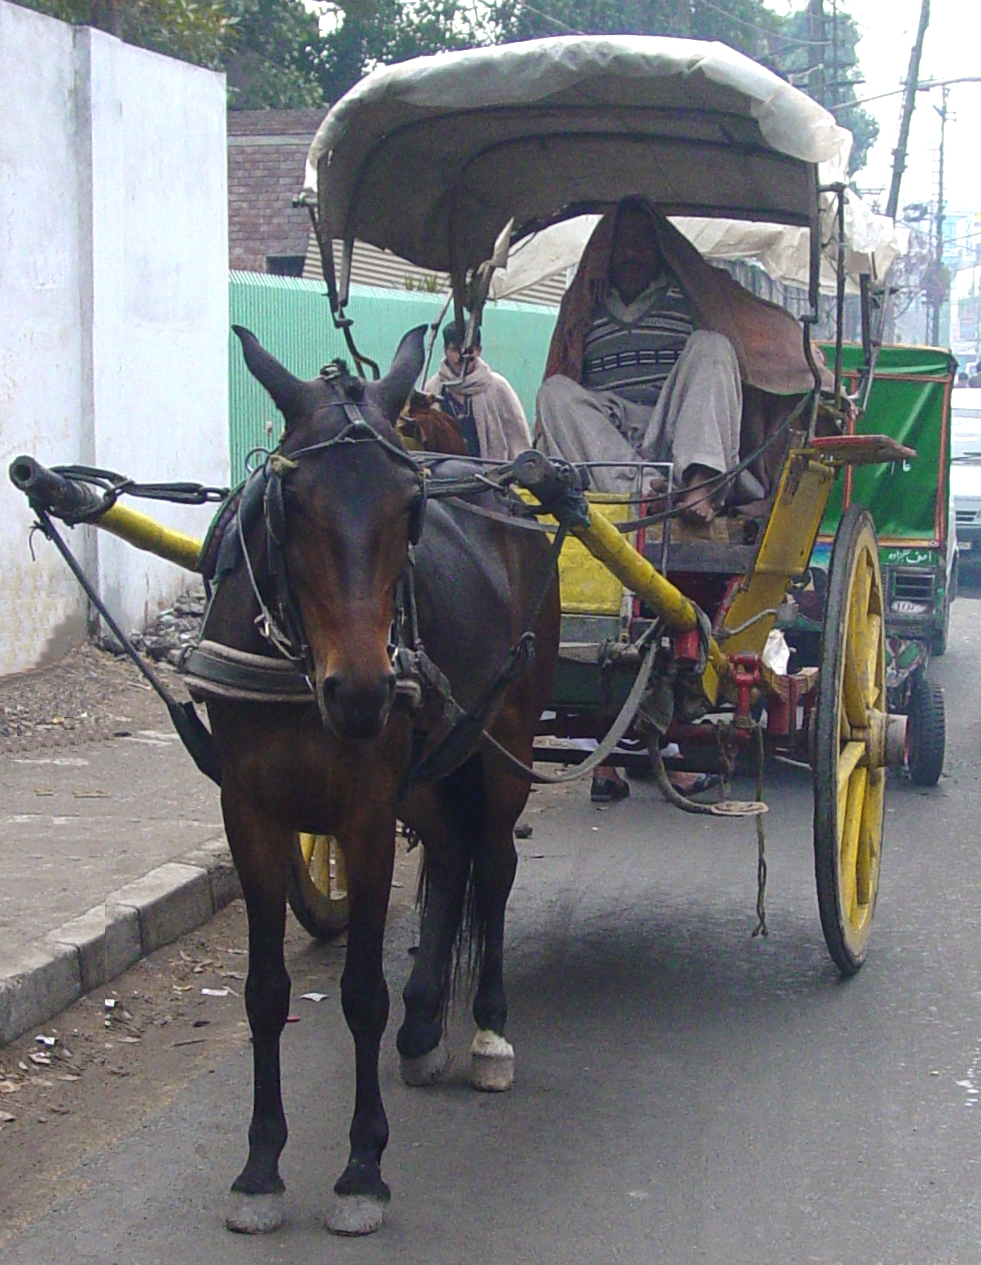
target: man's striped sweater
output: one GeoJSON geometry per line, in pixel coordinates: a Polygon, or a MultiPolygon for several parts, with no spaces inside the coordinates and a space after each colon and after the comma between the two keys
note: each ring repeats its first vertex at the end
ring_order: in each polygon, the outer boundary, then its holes
{"type": "Polygon", "coordinates": [[[634,402],[653,406],[694,329],[692,310],[688,299],[674,278],[661,276],[630,305],[625,306],[616,291],[611,291],[604,308],[597,313],[585,339],[583,362],[583,385],[598,390],[608,390],[634,402]]]}

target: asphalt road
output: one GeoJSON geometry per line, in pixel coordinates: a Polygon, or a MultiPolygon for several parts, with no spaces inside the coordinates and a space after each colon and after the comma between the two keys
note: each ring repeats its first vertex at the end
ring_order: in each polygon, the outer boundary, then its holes
{"type": "MultiPolygon", "coordinates": [[[[535,795],[510,915],[507,972],[517,1069],[514,1090],[503,1096],[478,1096],[463,1083],[471,1024],[459,1013],[450,1030],[454,1064],[441,1087],[411,1091],[398,1081],[394,1044],[398,1005],[384,1041],[381,1077],[393,1135],[384,1166],[394,1197],[383,1229],[369,1240],[330,1238],[321,1222],[330,1187],[343,1167],[353,1088],[352,1053],[334,987],[285,1034],[284,1075],[291,1136],[284,1158],[287,1225],[265,1240],[231,1236],[222,1227],[225,1193],[244,1156],[250,1081],[247,1048],[240,1041],[113,1144],[95,1151],[65,1186],[66,1197],[3,1249],[5,1265],[98,1262],[102,1265],[244,1265],[249,1262],[465,1263],[636,1263],[968,1265],[981,1261],[981,970],[981,590],[955,604],[950,650],[932,669],[948,693],[948,773],[930,793],[891,779],[884,866],[870,959],[856,979],[842,984],[823,946],[813,888],[808,775],[784,768],[768,780],[769,940],[754,940],[755,838],[751,824],[683,818],[641,783],[628,802],[602,812],[589,807],[582,787],[535,795]]],[[[391,926],[388,973],[394,1000],[407,974],[413,919],[403,912],[391,926]]],[[[308,951],[303,980],[316,977],[318,949],[308,951]]],[[[124,1088],[107,1084],[107,1112],[124,1088]]]]}

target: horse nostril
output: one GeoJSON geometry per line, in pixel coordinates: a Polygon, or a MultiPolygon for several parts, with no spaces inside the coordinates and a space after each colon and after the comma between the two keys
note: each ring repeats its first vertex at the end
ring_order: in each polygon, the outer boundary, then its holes
{"type": "Polygon", "coordinates": [[[341,675],[326,676],[321,687],[324,710],[330,721],[331,727],[341,735],[349,738],[364,739],[378,736],[384,728],[386,718],[393,699],[396,682],[394,673],[388,672],[369,684],[352,682],[341,675]]]}

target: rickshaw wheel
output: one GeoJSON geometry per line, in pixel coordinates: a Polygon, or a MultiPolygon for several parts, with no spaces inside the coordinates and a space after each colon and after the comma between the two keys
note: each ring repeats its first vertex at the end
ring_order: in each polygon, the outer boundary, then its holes
{"type": "Polygon", "coordinates": [[[814,758],[814,837],[816,882],[822,928],[829,953],[844,976],[856,974],[865,960],[877,894],[882,846],[886,770],[870,761],[873,722],[886,711],[885,657],[882,585],[874,524],[868,512],[854,505],[843,514],[836,535],[829,573],[825,621],[821,639],[814,758]]]}
{"type": "Polygon", "coordinates": [[[336,838],[332,836],[295,833],[289,863],[287,894],[290,906],[297,919],[310,935],[319,939],[329,939],[343,932],[348,924],[348,900],[343,856],[336,838]]]}

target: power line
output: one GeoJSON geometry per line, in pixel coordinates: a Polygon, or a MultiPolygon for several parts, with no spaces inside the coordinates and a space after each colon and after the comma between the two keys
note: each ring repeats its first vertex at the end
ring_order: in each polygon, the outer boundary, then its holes
{"type": "Polygon", "coordinates": [[[527,0],[522,0],[521,7],[525,9],[566,33],[580,36],[585,33],[575,28],[528,3],[527,0]]]}
{"type": "MultiPolygon", "coordinates": [[[[905,91],[905,87],[850,102],[842,102],[830,107],[831,112],[856,106],[861,106],[871,102],[903,94],[905,91]]],[[[918,91],[925,91],[953,84],[981,82],[981,76],[970,76],[951,79],[927,81],[918,84],[918,91]]]]}
{"type": "Polygon", "coordinates": [[[803,46],[815,46],[822,42],[813,40],[803,39],[776,31],[772,31],[730,12],[714,4],[709,0],[697,0],[701,5],[719,14],[728,20],[769,38],[803,46]]]}

